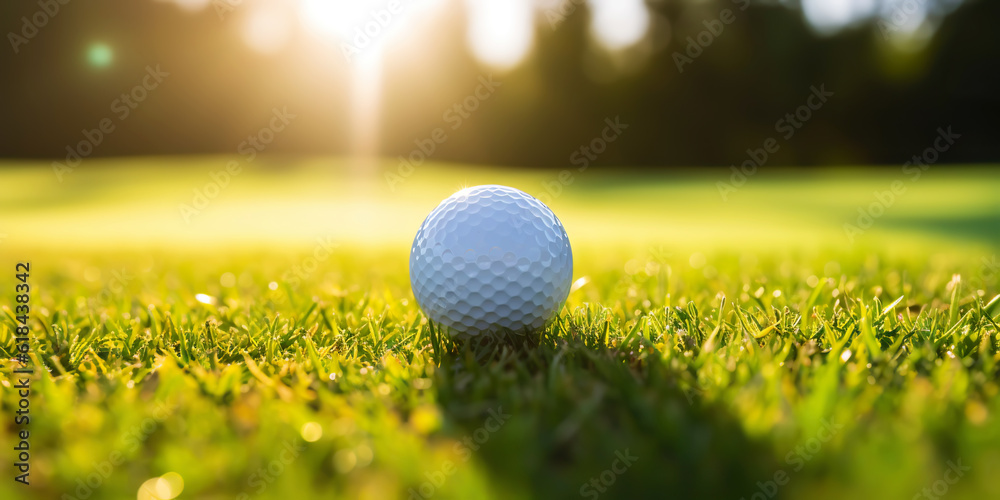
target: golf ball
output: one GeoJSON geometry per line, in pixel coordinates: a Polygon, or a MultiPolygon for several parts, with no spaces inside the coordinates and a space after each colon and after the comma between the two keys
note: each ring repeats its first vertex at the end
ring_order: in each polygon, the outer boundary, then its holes
{"type": "Polygon", "coordinates": [[[542,328],[567,299],[572,279],[572,252],[567,234],[561,222],[545,204],[520,190],[498,185],[485,185],[463,189],[445,200],[426,218],[416,234],[410,256],[410,281],[416,300],[429,319],[448,328],[453,335],[470,336],[508,333],[527,333],[542,328]]]}

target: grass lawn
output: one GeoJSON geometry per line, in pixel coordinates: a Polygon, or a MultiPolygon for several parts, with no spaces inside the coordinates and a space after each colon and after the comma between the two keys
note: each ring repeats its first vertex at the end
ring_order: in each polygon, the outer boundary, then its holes
{"type": "Polygon", "coordinates": [[[23,187],[0,194],[4,303],[0,321],[1,447],[12,463],[18,395],[13,387],[15,262],[30,260],[32,357],[36,370],[31,393],[31,487],[16,484],[12,466],[0,485],[0,498],[194,498],[198,499],[399,498],[813,498],[1000,498],[1000,397],[998,393],[1000,176],[985,170],[937,169],[912,182],[896,170],[757,174],[724,202],[715,183],[729,178],[723,170],[652,176],[591,171],[577,173],[549,203],[564,222],[574,244],[576,284],[557,320],[540,337],[487,345],[453,343],[427,324],[410,293],[407,265],[408,242],[436,202],[464,185],[500,182],[540,195],[559,173],[426,166],[391,190],[380,175],[361,175],[319,159],[255,166],[234,177],[195,217],[186,220],[180,210],[226,161],[215,158],[90,161],[58,184],[46,165],[18,164],[0,170],[0,184],[23,187]],[[850,238],[843,228],[897,178],[909,186],[861,236],[850,238]]]}

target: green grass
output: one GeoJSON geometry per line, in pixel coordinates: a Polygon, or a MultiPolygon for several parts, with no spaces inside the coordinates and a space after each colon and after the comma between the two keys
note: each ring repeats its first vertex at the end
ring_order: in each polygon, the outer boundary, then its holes
{"type": "MultiPolygon", "coordinates": [[[[455,343],[437,333],[418,310],[409,291],[405,240],[362,244],[346,240],[313,271],[296,276],[314,250],[304,229],[295,243],[247,247],[222,238],[214,246],[182,243],[156,250],[104,233],[76,249],[19,243],[29,223],[75,215],[74,208],[114,214],[82,193],[57,211],[46,206],[10,208],[5,256],[11,270],[0,282],[12,285],[14,260],[31,258],[33,361],[48,368],[32,382],[32,487],[0,480],[0,498],[76,498],[79,481],[100,483],[88,498],[134,498],[148,479],[175,472],[185,480],[180,498],[414,498],[410,490],[437,481],[433,498],[580,498],[583,485],[611,469],[620,453],[637,457],[598,498],[748,498],[777,476],[789,481],[777,488],[777,498],[912,498],[946,475],[949,461],[971,467],[947,492],[948,499],[1000,497],[1000,398],[998,384],[1000,301],[994,271],[982,262],[996,252],[993,196],[979,191],[985,182],[966,172],[938,185],[925,184],[857,246],[839,245],[840,225],[814,227],[816,218],[843,219],[884,180],[836,178],[837,190],[823,192],[809,176],[780,181],[761,177],[740,193],[752,200],[820,193],[813,220],[803,208],[782,221],[771,218],[789,209],[774,203],[733,217],[776,230],[759,239],[692,238],[674,242],[659,233],[599,244],[599,232],[586,232],[587,200],[599,205],[622,204],[603,216],[627,219],[641,211],[642,201],[713,190],[713,175],[629,183],[585,176],[553,204],[574,235],[578,284],[556,321],[539,337],[483,346],[455,343]],[[928,209],[917,203],[946,192],[956,201],[933,217],[981,222],[971,230],[890,224],[928,209]],[[808,226],[818,241],[794,235],[808,226]],[[498,427],[494,414],[510,415],[498,427]]],[[[682,199],[687,211],[664,212],[675,226],[720,219],[734,207],[709,196],[682,199]]],[[[14,322],[8,305],[0,316],[0,373],[10,375],[14,322]]],[[[0,449],[12,450],[15,392],[4,382],[0,395],[5,424],[0,427],[0,449]]],[[[439,194],[415,175],[407,203],[418,206],[439,194]]],[[[529,187],[548,177],[509,172],[501,181],[529,187]]],[[[221,214],[245,195],[235,183],[230,197],[209,208],[221,214]]],[[[155,213],[156,202],[134,195],[122,204],[155,213]]],[[[127,190],[128,180],[110,178],[103,191],[127,190]]],[[[475,183],[486,173],[465,174],[475,183]]],[[[655,214],[637,215],[647,225],[655,214]]]]}

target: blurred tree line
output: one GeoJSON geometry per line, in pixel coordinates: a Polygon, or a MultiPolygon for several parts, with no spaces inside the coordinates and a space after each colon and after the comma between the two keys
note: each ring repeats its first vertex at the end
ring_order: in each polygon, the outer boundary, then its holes
{"type": "MultiPolygon", "coordinates": [[[[588,147],[588,165],[668,166],[739,165],[772,138],[767,165],[901,164],[932,145],[940,127],[950,127],[962,137],[940,158],[942,162],[1000,162],[997,88],[1000,81],[1000,2],[969,0],[933,21],[934,29],[901,38],[885,20],[870,19],[821,35],[805,21],[799,5],[735,0],[711,0],[702,2],[660,1],[649,3],[653,21],[645,40],[621,53],[604,52],[591,41],[586,4],[555,22],[539,15],[532,54],[516,68],[502,73],[479,65],[465,47],[463,19],[458,12],[439,34],[447,42],[419,59],[385,67],[377,153],[385,157],[408,156],[439,127],[447,133],[429,156],[434,160],[518,166],[570,166],[572,158],[588,147]],[[502,84],[453,129],[443,115],[474,92],[478,81],[490,75],[502,84]],[[628,126],[598,154],[589,149],[611,119],[628,126]],[[829,94],[819,103],[817,89],[829,94]]],[[[352,87],[339,51],[331,48],[324,59],[301,38],[278,54],[262,55],[249,51],[238,35],[237,17],[221,20],[211,8],[192,15],[156,2],[91,1],[65,4],[26,46],[0,49],[0,111],[0,157],[61,158],[105,118],[117,119],[110,107],[120,95],[140,83],[148,65],[159,66],[171,76],[94,148],[93,156],[184,154],[236,154],[238,144],[265,125],[274,107],[287,107],[297,118],[267,149],[267,154],[350,154],[358,124],[352,113],[352,87]],[[99,38],[114,49],[114,64],[97,70],[84,59],[88,45],[99,38]]],[[[5,31],[20,31],[22,18],[40,9],[34,2],[7,3],[0,7],[5,31]]]]}

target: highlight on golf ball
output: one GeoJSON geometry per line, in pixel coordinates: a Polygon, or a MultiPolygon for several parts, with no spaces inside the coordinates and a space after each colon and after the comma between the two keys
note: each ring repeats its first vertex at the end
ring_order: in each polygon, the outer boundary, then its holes
{"type": "Polygon", "coordinates": [[[446,199],[424,220],[415,237],[410,254],[410,282],[418,304],[431,321],[443,326],[453,335],[460,337],[512,333],[529,333],[541,329],[556,313],[567,298],[572,281],[573,259],[569,238],[561,222],[547,206],[527,193],[506,186],[484,185],[463,189],[446,199]]]}

